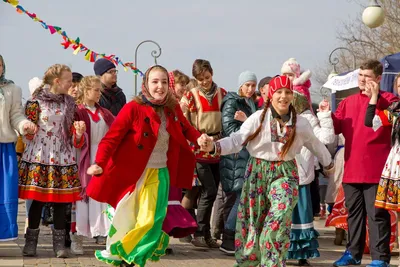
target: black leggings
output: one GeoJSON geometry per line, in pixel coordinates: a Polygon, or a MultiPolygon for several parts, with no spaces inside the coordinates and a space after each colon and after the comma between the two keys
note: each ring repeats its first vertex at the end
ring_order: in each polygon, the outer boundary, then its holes
{"type": "MultiPolygon", "coordinates": [[[[35,229],[39,228],[40,221],[42,216],[42,210],[45,203],[46,202],[42,202],[34,200],[33,200],[32,204],[29,210],[28,219],[29,226],[27,226],[31,229],[35,229]]],[[[65,229],[66,225],[65,220],[65,215],[66,203],[53,203],[54,209],[54,214],[53,218],[54,222],[54,229],[61,230],[65,229]]]]}

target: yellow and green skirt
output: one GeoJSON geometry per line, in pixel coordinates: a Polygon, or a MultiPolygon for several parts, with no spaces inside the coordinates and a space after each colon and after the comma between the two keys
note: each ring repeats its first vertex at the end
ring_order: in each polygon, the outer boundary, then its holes
{"type": "Polygon", "coordinates": [[[118,267],[122,261],[142,267],[146,264],[147,260],[157,261],[164,255],[169,243],[169,236],[162,229],[163,222],[166,216],[168,204],[169,180],[168,168],[155,169],[149,168],[144,171],[142,176],[138,181],[134,191],[125,195],[118,204],[115,210],[110,207],[106,212],[112,223],[107,237],[106,250],[95,252],[96,258],[101,261],[118,267]]]}

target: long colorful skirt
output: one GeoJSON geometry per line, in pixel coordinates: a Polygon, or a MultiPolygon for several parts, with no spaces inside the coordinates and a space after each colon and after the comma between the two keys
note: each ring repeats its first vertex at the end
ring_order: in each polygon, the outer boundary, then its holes
{"type": "Polygon", "coordinates": [[[318,249],[319,245],[317,239],[319,233],[314,229],[313,220],[313,209],[311,200],[310,185],[300,185],[299,188],[299,199],[296,206],[293,211],[292,220],[291,232],[290,237],[290,246],[288,254],[288,259],[304,259],[315,258],[320,256],[318,249]]]}
{"type": "Polygon", "coordinates": [[[272,162],[251,157],[248,163],[238,210],[236,226],[235,245],[236,251],[235,255],[237,267],[264,266],[285,266],[285,261],[290,243],[290,232],[292,220],[292,212],[298,200],[298,181],[297,166],[295,161],[279,162],[272,162]]]}
{"type": "Polygon", "coordinates": [[[9,241],[17,238],[18,234],[17,218],[18,210],[18,174],[17,157],[14,143],[0,143],[0,241],[9,241]]]}
{"type": "Polygon", "coordinates": [[[106,250],[95,252],[96,259],[118,267],[122,261],[142,267],[146,264],[147,260],[157,261],[164,255],[169,242],[169,236],[162,229],[163,222],[166,216],[168,203],[169,181],[169,176],[167,168],[156,169],[148,168],[136,184],[134,191],[125,195],[118,204],[115,210],[110,209],[107,213],[112,222],[107,239],[106,250]]]}

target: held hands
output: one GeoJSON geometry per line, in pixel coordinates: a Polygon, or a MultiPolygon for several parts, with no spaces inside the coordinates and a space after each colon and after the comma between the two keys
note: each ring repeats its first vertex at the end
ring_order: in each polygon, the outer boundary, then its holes
{"type": "Polygon", "coordinates": [[[325,98],[324,100],[320,102],[318,111],[321,112],[329,112],[330,110],[330,105],[329,100],[328,102],[325,98]]]}
{"type": "Polygon", "coordinates": [[[87,170],[87,174],[90,175],[99,175],[103,173],[103,169],[99,166],[96,164],[94,164],[90,166],[87,170]]]}
{"type": "Polygon", "coordinates": [[[234,119],[239,121],[244,122],[247,118],[246,114],[242,111],[238,110],[240,111],[236,111],[234,115],[234,119]]]}
{"type": "Polygon", "coordinates": [[[213,138],[205,134],[202,134],[198,139],[197,141],[199,146],[200,146],[200,150],[206,152],[212,152],[214,149],[214,143],[213,138]]]}
{"type": "Polygon", "coordinates": [[[24,132],[31,135],[37,134],[36,133],[38,129],[36,125],[36,124],[33,123],[29,121],[30,122],[26,122],[23,127],[24,132]]]}
{"type": "Polygon", "coordinates": [[[84,121],[75,121],[74,123],[74,127],[76,131],[76,135],[78,139],[81,137],[86,130],[86,126],[84,121]]]}

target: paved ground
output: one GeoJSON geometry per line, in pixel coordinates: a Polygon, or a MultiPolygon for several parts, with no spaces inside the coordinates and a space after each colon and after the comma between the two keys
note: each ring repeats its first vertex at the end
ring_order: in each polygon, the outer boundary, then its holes
{"type": "MultiPolygon", "coordinates": [[[[19,239],[13,242],[8,242],[0,243],[0,266],[8,266],[12,267],[27,266],[38,266],[43,267],[48,266],[59,267],[68,266],[72,267],[83,266],[111,266],[103,264],[95,259],[93,253],[95,249],[101,249],[102,247],[95,244],[94,241],[89,239],[85,240],[85,255],[78,257],[73,257],[66,259],[57,259],[53,257],[51,234],[49,228],[43,227],[41,230],[38,247],[38,258],[21,257],[21,251],[24,244],[23,231],[25,215],[24,213],[25,209],[23,202],[21,202],[18,220],[20,228],[19,239]]],[[[150,263],[145,266],[154,267],[181,267],[185,266],[208,267],[232,267],[234,262],[232,257],[226,256],[217,249],[198,249],[189,244],[180,243],[178,240],[172,239],[171,246],[174,250],[174,254],[163,257],[161,261],[156,263],[150,263]]],[[[311,260],[312,266],[332,266],[332,262],[339,257],[343,251],[344,246],[333,246],[333,237],[334,233],[333,229],[323,227],[324,221],[316,221],[315,224],[321,235],[319,240],[321,257],[316,259],[311,260]]],[[[397,253],[393,255],[392,265],[398,265],[397,253]]],[[[365,255],[363,263],[367,264],[370,260],[369,255],[365,255]]],[[[294,266],[294,261],[288,263],[294,266]]]]}

